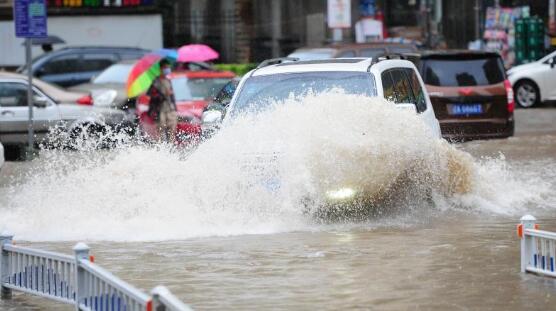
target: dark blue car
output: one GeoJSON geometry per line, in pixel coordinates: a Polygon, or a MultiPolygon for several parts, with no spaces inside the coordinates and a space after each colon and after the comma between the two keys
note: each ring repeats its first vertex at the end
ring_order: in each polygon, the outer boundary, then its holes
{"type": "MultiPolygon", "coordinates": [[[[43,80],[64,87],[68,87],[87,82],[93,77],[111,65],[120,61],[138,59],[150,51],[138,48],[120,47],[66,47],[52,52],[46,53],[34,59],[32,63],[32,75],[43,80]]],[[[22,73],[26,72],[27,67],[19,67],[18,72],[22,73]]]]}

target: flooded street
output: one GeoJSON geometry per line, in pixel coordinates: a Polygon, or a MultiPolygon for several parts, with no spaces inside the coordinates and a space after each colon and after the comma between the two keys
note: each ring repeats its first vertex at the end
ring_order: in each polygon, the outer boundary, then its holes
{"type": "MultiPolygon", "coordinates": [[[[516,225],[523,214],[529,213],[536,216],[542,229],[556,231],[556,109],[516,110],[516,136],[509,139],[463,143],[456,148],[469,152],[475,159],[479,176],[493,177],[473,198],[461,197],[458,204],[430,206],[423,204],[404,212],[377,216],[365,221],[333,223],[302,222],[289,210],[240,210],[232,215],[216,204],[213,210],[165,209],[161,207],[174,201],[157,201],[157,209],[152,210],[133,203],[133,210],[121,203],[141,195],[138,189],[149,185],[127,184],[112,190],[122,197],[121,201],[106,199],[88,203],[91,193],[79,193],[79,188],[69,189],[67,194],[45,192],[40,194],[49,209],[41,213],[60,215],[49,203],[49,196],[65,197],[72,203],[83,195],[83,206],[73,206],[76,215],[88,219],[81,224],[83,232],[74,227],[52,226],[45,215],[37,216],[41,203],[36,200],[37,207],[21,208],[22,192],[32,197],[37,181],[28,182],[22,174],[41,165],[9,162],[0,174],[0,203],[17,206],[17,213],[0,206],[0,228],[15,231],[17,244],[67,253],[78,240],[84,239],[91,248],[98,264],[147,292],[159,283],[165,285],[184,302],[199,310],[323,309],[415,310],[550,310],[556,303],[556,280],[519,272],[519,241],[516,234],[516,225]],[[153,223],[136,220],[119,229],[111,219],[134,218],[135,212],[161,217],[160,226],[168,225],[167,230],[151,230],[153,223]],[[181,212],[184,222],[164,221],[164,212],[173,217],[181,212]],[[21,217],[21,225],[5,222],[3,218],[21,217]],[[97,238],[87,234],[104,225],[97,238]]],[[[0,301],[0,310],[61,310],[60,305],[16,293],[11,301],[0,301]]],[[[80,181],[95,183],[95,191],[102,194],[104,185],[97,182],[95,169],[62,185],[68,186],[73,183],[81,187],[80,181]]],[[[178,174],[165,170],[163,178],[177,178],[178,174]]],[[[56,183],[56,178],[50,177],[38,181],[56,183]]],[[[147,163],[147,168],[156,170],[157,163],[147,163]]],[[[139,172],[129,180],[143,180],[139,172]]],[[[144,207],[149,205],[149,197],[142,197],[144,207]]],[[[69,220],[73,217],[67,208],[63,210],[69,220]]],[[[184,189],[183,200],[188,201],[188,192],[184,189]]]]}

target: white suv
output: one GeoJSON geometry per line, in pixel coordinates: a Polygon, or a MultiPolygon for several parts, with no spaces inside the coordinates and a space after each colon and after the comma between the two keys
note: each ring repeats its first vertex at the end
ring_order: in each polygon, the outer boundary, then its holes
{"type": "Polygon", "coordinates": [[[511,83],[513,87],[516,101],[521,107],[528,108],[545,101],[552,101],[556,100],[556,51],[536,61],[531,63],[516,66],[507,71],[508,79],[511,83]]]}
{"type": "MultiPolygon", "coordinates": [[[[363,94],[373,97],[382,97],[395,103],[398,107],[415,111],[429,127],[437,137],[441,137],[439,125],[434,113],[428,94],[421,78],[413,63],[402,59],[393,59],[388,56],[375,59],[367,58],[342,58],[322,60],[302,61],[289,58],[267,60],[243,77],[238,86],[229,106],[226,118],[240,113],[244,110],[250,109],[252,104],[257,102],[260,96],[271,96],[276,99],[286,99],[292,91],[295,94],[303,92],[301,85],[306,82],[323,90],[338,87],[344,89],[347,94],[363,94]],[[272,85],[272,94],[257,92],[267,85],[272,85]]],[[[203,113],[203,132],[212,132],[217,128],[222,120],[222,111],[210,110],[203,113]]]]}

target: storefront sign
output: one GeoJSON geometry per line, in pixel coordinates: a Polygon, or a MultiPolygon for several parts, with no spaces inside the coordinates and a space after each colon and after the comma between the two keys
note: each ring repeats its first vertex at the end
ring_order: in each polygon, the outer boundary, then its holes
{"type": "Polygon", "coordinates": [[[351,28],[351,0],[328,0],[328,28],[351,28]]]}
{"type": "Polygon", "coordinates": [[[363,17],[371,17],[375,16],[375,11],[376,9],[375,4],[375,0],[360,0],[359,3],[360,15],[363,17]]]}

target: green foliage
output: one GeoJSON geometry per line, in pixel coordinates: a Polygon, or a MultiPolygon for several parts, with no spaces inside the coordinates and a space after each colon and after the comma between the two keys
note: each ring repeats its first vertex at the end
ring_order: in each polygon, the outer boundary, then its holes
{"type": "Polygon", "coordinates": [[[219,70],[228,71],[234,72],[236,75],[241,76],[253,69],[256,68],[257,64],[252,63],[249,63],[245,64],[215,64],[214,67],[219,70]]]}

